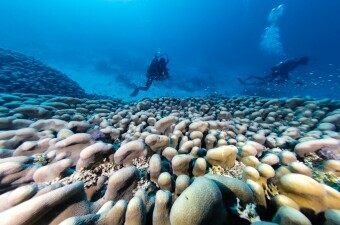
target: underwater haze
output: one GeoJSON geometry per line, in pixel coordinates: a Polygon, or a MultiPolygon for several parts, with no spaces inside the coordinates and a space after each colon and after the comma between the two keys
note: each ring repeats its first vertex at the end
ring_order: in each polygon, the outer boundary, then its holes
{"type": "Polygon", "coordinates": [[[30,56],[66,74],[75,81],[88,93],[105,95],[126,100],[131,99],[129,95],[136,86],[144,85],[146,81],[146,71],[156,51],[169,56],[170,79],[161,82],[156,80],[148,91],[141,91],[135,99],[146,97],[175,96],[181,97],[215,95],[232,96],[245,94],[273,97],[309,96],[320,98],[338,98],[340,74],[340,21],[337,14],[340,7],[340,2],[336,0],[323,1],[319,0],[236,0],[220,1],[190,0],[74,0],[0,0],[0,47],[30,56]],[[264,76],[270,73],[270,68],[285,59],[297,58],[307,56],[311,58],[308,65],[299,67],[290,73],[291,81],[284,84],[267,84],[263,86],[242,86],[237,78],[243,79],[250,75],[264,76]]]}
{"type": "Polygon", "coordinates": [[[340,225],[340,0],[0,0],[0,225],[243,225],[340,225]]]}

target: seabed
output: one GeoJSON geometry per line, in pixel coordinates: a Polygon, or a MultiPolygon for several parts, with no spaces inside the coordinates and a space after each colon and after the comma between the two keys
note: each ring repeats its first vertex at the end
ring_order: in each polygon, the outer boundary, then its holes
{"type": "Polygon", "coordinates": [[[230,224],[340,224],[340,196],[339,191],[340,159],[340,101],[328,99],[296,98],[268,98],[247,96],[231,98],[217,97],[179,99],[169,97],[146,99],[128,103],[113,99],[94,99],[33,94],[13,93],[0,95],[0,220],[2,225],[31,224],[115,224],[225,225],[230,224]]]}

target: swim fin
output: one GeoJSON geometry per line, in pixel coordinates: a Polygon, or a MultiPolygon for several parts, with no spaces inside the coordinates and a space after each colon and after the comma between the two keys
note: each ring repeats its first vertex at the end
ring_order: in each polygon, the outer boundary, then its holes
{"type": "Polygon", "coordinates": [[[132,97],[134,97],[138,95],[139,90],[137,88],[129,95],[132,97]]]}
{"type": "Polygon", "coordinates": [[[245,80],[244,82],[241,78],[237,78],[239,82],[243,85],[246,85],[245,80]]]}

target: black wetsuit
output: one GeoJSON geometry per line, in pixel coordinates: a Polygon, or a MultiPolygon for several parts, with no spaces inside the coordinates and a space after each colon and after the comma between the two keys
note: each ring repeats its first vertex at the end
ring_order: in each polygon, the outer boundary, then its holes
{"type": "Polygon", "coordinates": [[[152,60],[152,61],[149,66],[147,72],[147,81],[145,85],[145,86],[138,87],[129,95],[133,97],[138,95],[138,93],[140,90],[147,91],[150,87],[152,83],[154,80],[159,81],[165,80],[169,78],[169,72],[167,68],[167,65],[169,61],[169,59],[161,58],[160,57],[156,55],[152,60]]]}
{"type": "Polygon", "coordinates": [[[289,73],[295,69],[300,65],[305,65],[308,63],[309,59],[308,57],[303,57],[299,59],[296,58],[283,61],[271,68],[271,74],[268,75],[263,77],[257,76],[250,76],[244,80],[243,80],[239,78],[239,80],[242,84],[247,85],[259,85],[267,83],[274,83],[272,82],[279,83],[284,83],[290,79],[289,77],[289,73]],[[259,80],[257,82],[253,82],[251,83],[245,81],[251,80],[251,79],[259,80]]]}

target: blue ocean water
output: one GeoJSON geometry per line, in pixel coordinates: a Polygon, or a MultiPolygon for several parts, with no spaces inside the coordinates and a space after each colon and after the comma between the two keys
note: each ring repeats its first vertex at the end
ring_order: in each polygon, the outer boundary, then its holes
{"type": "Polygon", "coordinates": [[[338,15],[340,4],[339,0],[230,0],[226,1],[188,0],[29,0],[0,0],[0,48],[8,49],[31,56],[65,73],[78,83],[89,93],[101,94],[130,100],[129,95],[136,86],[145,84],[146,78],[145,73],[152,58],[156,52],[169,54],[170,79],[160,82],[155,82],[147,92],[141,92],[135,99],[146,97],[175,96],[181,97],[215,95],[233,96],[245,94],[277,97],[301,95],[322,98],[338,98],[340,89],[340,61],[339,57],[340,47],[340,20],[338,15]],[[299,67],[290,74],[293,82],[282,85],[269,84],[264,87],[243,86],[238,82],[237,77],[245,78],[249,75],[264,76],[270,72],[270,68],[282,60],[301,56],[308,56],[312,58],[308,65],[299,67]],[[301,81],[298,85],[293,81],[301,81]]]}

